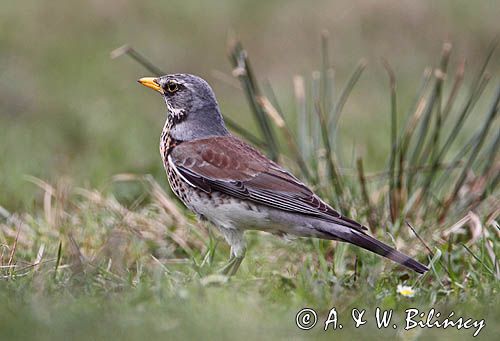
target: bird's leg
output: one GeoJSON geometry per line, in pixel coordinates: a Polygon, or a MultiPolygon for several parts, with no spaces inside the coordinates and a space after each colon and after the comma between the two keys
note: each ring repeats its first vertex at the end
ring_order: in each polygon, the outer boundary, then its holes
{"type": "Polygon", "coordinates": [[[242,261],[243,261],[244,255],[243,253],[243,255],[234,257],[234,261],[233,265],[231,269],[231,271],[228,275],[231,277],[232,276],[236,273],[240,266],[242,261]]]}
{"type": "Polygon", "coordinates": [[[234,257],[231,253],[231,255],[228,262],[218,271],[220,273],[227,276],[230,272],[233,266],[235,261],[236,261],[236,257],[234,257]]]}
{"type": "Polygon", "coordinates": [[[229,261],[220,271],[222,274],[230,277],[234,275],[237,271],[238,270],[245,255],[245,248],[241,248],[235,249],[236,248],[231,248],[231,255],[229,261]]]}
{"type": "Polygon", "coordinates": [[[231,254],[230,258],[228,262],[219,272],[227,276],[233,276],[237,271],[244,257],[246,250],[245,242],[244,238],[243,231],[231,226],[218,226],[220,231],[228,243],[231,247],[231,254]]]}

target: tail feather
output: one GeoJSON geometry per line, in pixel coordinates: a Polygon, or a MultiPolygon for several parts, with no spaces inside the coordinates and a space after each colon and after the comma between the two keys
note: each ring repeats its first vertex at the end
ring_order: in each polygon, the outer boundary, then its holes
{"type": "Polygon", "coordinates": [[[378,240],[360,231],[349,229],[349,231],[344,231],[348,228],[344,226],[339,226],[342,228],[337,230],[337,225],[335,229],[329,228],[326,232],[337,239],[350,243],[387,258],[404,266],[418,273],[422,274],[429,270],[426,266],[378,240]]]}

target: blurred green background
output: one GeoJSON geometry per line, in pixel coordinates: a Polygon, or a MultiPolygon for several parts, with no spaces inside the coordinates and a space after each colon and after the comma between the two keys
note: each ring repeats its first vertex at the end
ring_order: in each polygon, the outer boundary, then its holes
{"type": "MultiPolygon", "coordinates": [[[[127,56],[111,60],[111,50],[128,43],[167,73],[187,72],[203,76],[213,86],[224,114],[257,133],[256,123],[227,58],[227,38],[232,33],[242,40],[259,81],[270,81],[290,127],[297,125],[292,78],[302,74],[310,92],[312,71],[321,69],[321,33],[329,31],[329,56],[335,68],[337,96],[362,57],[369,63],[342,110],[340,133],[343,166],[349,166],[353,149],[363,160],[368,174],[386,169],[390,146],[390,100],[388,78],[380,58],[387,58],[397,77],[399,117],[405,117],[426,67],[437,67],[444,41],[452,41],[453,49],[443,94],[448,97],[459,60],[467,59],[465,78],[455,108],[461,108],[473,78],[486,56],[490,42],[500,33],[498,0],[417,1],[413,0],[307,1],[168,1],[94,0],[82,1],[4,0],[0,2],[0,218],[0,274],[0,339],[89,339],[200,338],[235,339],[235,335],[248,338],[329,338],[318,326],[312,335],[294,328],[294,314],[304,306],[324,308],[336,305],[344,315],[351,306],[370,309],[376,306],[395,308],[398,317],[408,305],[466,312],[467,317],[486,318],[488,326],[481,337],[498,335],[498,276],[492,270],[497,258],[485,247],[491,244],[497,253],[493,222],[484,221],[484,236],[478,241],[458,234],[443,238],[444,227],[463,217],[462,211],[452,216],[454,220],[438,227],[423,213],[417,215],[415,226],[447,267],[433,261],[433,271],[422,278],[411,277],[374,255],[312,240],[294,243],[250,233],[249,253],[238,276],[229,282],[211,275],[230,251],[189,218],[183,223],[160,206],[158,196],[146,203],[147,190],[137,182],[121,184],[109,180],[118,173],[150,174],[167,189],[166,179],[157,148],[165,116],[165,106],[159,95],[137,84],[136,79],[151,75],[127,56]],[[48,195],[26,179],[29,174],[53,184],[56,192],[48,195]],[[397,284],[412,284],[418,293],[412,299],[396,294],[397,284]],[[65,182],[99,191],[78,192],[65,182]],[[215,260],[204,263],[210,249],[215,260]],[[178,248],[173,233],[183,242],[178,248]],[[194,253],[185,253],[185,242],[194,253]]],[[[482,125],[500,75],[498,52],[486,68],[492,79],[452,148],[460,148],[482,125]]],[[[374,325],[334,336],[347,339],[358,338],[468,338],[472,331],[435,330],[405,335],[391,330],[376,330],[374,325]]],[[[394,244],[417,253],[424,248],[402,224],[396,228],[394,244]]],[[[373,192],[385,213],[384,181],[373,192]]],[[[376,231],[389,243],[392,231],[376,231]]],[[[361,208],[354,216],[363,219],[366,215],[361,208]]],[[[419,258],[423,260],[428,251],[420,251],[419,258]]],[[[495,211],[494,200],[486,209],[495,211]]],[[[491,130],[498,131],[498,120],[491,130]]],[[[379,219],[382,226],[390,220],[379,219]]]]}
{"type": "MultiPolygon", "coordinates": [[[[127,172],[153,174],[156,179],[166,184],[158,151],[158,138],[163,124],[165,107],[159,96],[136,84],[137,78],[149,75],[142,67],[128,58],[110,59],[110,52],[126,42],[146,55],[165,72],[185,72],[197,74],[207,79],[214,88],[224,114],[247,126],[255,126],[242,92],[220,78],[220,71],[231,77],[231,69],[226,54],[227,33],[232,31],[241,39],[249,53],[259,80],[268,79],[273,85],[286,114],[292,117],[295,113],[292,84],[293,75],[300,74],[310,79],[311,72],[320,66],[320,35],[323,30],[330,31],[330,53],[339,83],[344,83],[360,58],[366,58],[368,66],[345,108],[342,119],[342,137],[349,149],[354,144],[364,158],[370,172],[385,164],[389,148],[388,138],[383,131],[389,131],[389,102],[387,76],[380,62],[381,57],[387,58],[396,72],[402,113],[412,97],[425,67],[437,63],[442,43],[448,38],[453,44],[452,68],[462,56],[468,60],[468,71],[476,70],[489,42],[499,31],[500,6],[497,1],[346,1],[154,1],[100,0],[80,1],[2,1],[0,8],[0,205],[13,210],[34,206],[38,190],[23,177],[28,174],[53,182],[62,177],[69,178],[78,185],[105,186],[113,174],[127,172]]],[[[496,58],[488,68],[497,76],[500,63],[496,58]]]]}

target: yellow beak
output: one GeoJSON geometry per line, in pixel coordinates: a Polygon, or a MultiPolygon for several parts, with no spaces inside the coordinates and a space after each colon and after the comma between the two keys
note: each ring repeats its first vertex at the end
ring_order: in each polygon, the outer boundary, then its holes
{"type": "Polygon", "coordinates": [[[145,86],[157,91],[163,94],[163,90],[160,86],[156,81],[156,78],[150,77],[145,77],[140,79],[139,78],[138,82],[145,86]]]}

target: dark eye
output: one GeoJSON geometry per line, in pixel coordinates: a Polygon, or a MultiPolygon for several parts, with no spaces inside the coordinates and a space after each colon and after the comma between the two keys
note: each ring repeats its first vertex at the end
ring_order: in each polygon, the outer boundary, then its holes
{"type": "Polygon", "coordinates": [[[172,93],[176,92],[179,88],[177,83],[176,83],[172,81],[171,81],[167,83],[166,87],[169,92],[172,93]]]}

